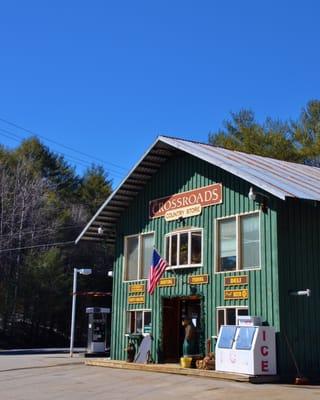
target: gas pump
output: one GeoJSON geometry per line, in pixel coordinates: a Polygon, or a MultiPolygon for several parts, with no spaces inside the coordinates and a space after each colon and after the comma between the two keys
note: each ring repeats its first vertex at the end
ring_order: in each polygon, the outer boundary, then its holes
{"type": "Polygon", "coordinates": [[[88,315],[88,333],[87,350],[86,355],[91,356],[95,355],[99,355],[103,356],[106,352],[106,325],[107,315],[110,314],[110,308],[95,307],[86,308],[86,312],[88,315]]]}

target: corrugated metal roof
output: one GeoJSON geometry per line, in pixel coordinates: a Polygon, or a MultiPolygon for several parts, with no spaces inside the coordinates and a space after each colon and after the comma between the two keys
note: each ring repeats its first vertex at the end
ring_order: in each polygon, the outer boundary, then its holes
{"type": "Polygon", "coordinates": [[[320,200],[320,168],[313,167],[274,159],[225,149],[205,144],[187,141],[179,139],[163,137],[162,140],[166,143],[206,161],[246,180],[256,186],[263,189],[279,198],[284,200],[287,197],[294,197],[302,199],[320,200]]]}
{"type": "Polygon", "coordinates": [[[105,240],[110,244],[114,243],[116,222],[122,211],[126,209],[132,200],[152,176],[161,166],[165,162],[177,152],[183,151],[205,161],[247,181],[253,185],[266,191],[283,200],[289,197],[320,201],[320,168],[313,167],[235,151],[228,150],[210,145],[171,137],[159,136],[155,142],[142,157],[112,194],[100,208],[76,240],[76,244],[81,240],[105,240]],[[104,228],[104,235],[98,234],[98,227],[104,228]]]}

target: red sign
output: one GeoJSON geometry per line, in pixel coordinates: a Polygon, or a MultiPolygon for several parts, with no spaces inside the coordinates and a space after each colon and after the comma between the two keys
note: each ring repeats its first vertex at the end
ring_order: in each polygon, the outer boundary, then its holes
{"type": "MultiPolygon", "coordinates": [[[[261,371],[264,372],[268,372],[269,370],[269,361],[267,360],[261,360],[261,371]]],[[[265,345],[262,345],[260,348],[261,355],[264,357],[267,357],[269,354],[269,347],[265,345]]],[[[262,337],[263,341],[266,341],[266,333],[264,330],[262,333],[262,337]]]]}
{"type": "Polygon", "coordinates": [[[157,199],[150,201],[149,206],[149,218],[156,218],[164,216],[169,212],[176,210],[183,209],[197,205],[203,207],[209,206],[222,203],[222,185],[217,183],[193,190],[157,199]]]}

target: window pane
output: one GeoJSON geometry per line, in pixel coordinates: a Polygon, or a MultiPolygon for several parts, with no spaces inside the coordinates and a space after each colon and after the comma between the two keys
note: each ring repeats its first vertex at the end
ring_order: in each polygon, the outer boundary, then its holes
{"type": "Polygon", "coordinates": [[[137,311],[135,312],[136,320],[135,329],[135,333],[142,333],[142,311],[137,311]]]}
{"type": "Polygon", "coordinates": [[[148,277],[150,267],[152,260],[151,261],[152,256],[154,241],[154,234],[148,234],[146,235],[142,235],[141,238],[141,272],[142,274],[141,278],[143,279],[147,279],[148,277]]]}
{"type": "Polygon", "coordinates": [[[179,263],[180,265],[184,265],[188,264],[188,233],[184,233],[180,234],[180,256],[179,263]]]}
{"type": "Polygon", "coordinates": [[[238,316],[247,316],[248,314],[248,309],[238,309],[237,312],[238,316]]]}
{"type": "Polygon", "coordinates": [[[246,269],[260,266],[260,252],[259,229],[259,215],[255,214],[256,215],[249,215],[241,217],[241,244],[242,264],[242,268],[246,269]]]}
{"type": "Polygon", "coordinates": [[[126,312],[126,333],[130,333],[130,312],[126,312]]]}
{"type": "Polygon", "coordinates": [[[151,333],[151,327],[152,329],[151,322],[151,312],[149,311],[145,311],[144,314],[144,333],[151,333]]]}
{"type": "Polygon", "coordinates": [[[236,219],[232,218],[227,220],[219,221],[219,228],[218,232],[219,238],[219,261],[220,271],[228,271],[236,269],[236,219]]]}
{"type": "Polygon", "coordinates": [[[220,330],[221,325],[225,325],[224,314],[224,309],[219,309],[218,312],[218,322],[217,327],[218,329],[216,334],[218,335],[218,334],[220,330]]]}
{"type": "Polygon", "coordinates": [[[127,333],[134,333],[135,323],[135,312],[129,311],[127,313],[127,333]]]}
{"type": "Polygon", "coordinates": [[[126,265],[127,269],[126,274],[126,279],[129,280],[137,280],[138,274],[138,236],[133,237],[127,238],[126,245],[127,243],[126,252],[126,265]]]}
{"type": "Polygon", "coordinates": [[[236,323],[238,323],[238,317],[241,316],[248,316],[248,308],[237,308],[237,319],[236,323]]]}
{"type": "Polygon", "coordinates": [[[177,235],[172,235],[171,240],[171,264],[172,266],[176,266],[177,264],[177,235]]]}
{"type": "Polygon", "coordinates": [[[170,256],[170,236],[167,236],[166,239],[166,260],[168,263],[168,265],[171,265],[170,259],[169,254],[170,256]]]}
{"type": "Polygon", "coordinates": [[[226,310],[227,318],[227,322],[226,320],[227,325],[235,325],[236,323],[236,312],[235,308],[227,308],[226,310]]]}
{"type": "Polygon", "coordinates": [[[197,232],[191,232],[191,264],[200,264],[201,262],[201,248],[202,238],[201,231],[197,232]]]}

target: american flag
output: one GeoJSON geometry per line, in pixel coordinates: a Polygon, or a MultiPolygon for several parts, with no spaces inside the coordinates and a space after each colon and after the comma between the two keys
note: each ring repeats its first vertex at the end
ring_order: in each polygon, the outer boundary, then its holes
{"type": "Polygon", "coordinates": [[[147,289],[149,294],[153,294],[154,291],[168,264],[164,259],[163,260],[155,248],[153,251],[152,257],[152,261],[149,272],[148,281],[148,287],[147,289]]]}

